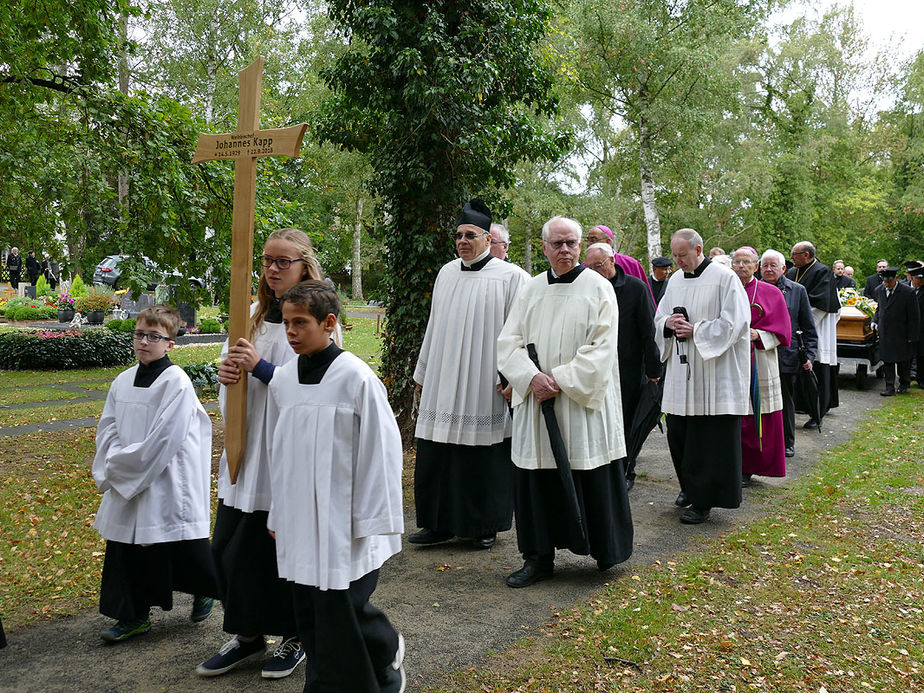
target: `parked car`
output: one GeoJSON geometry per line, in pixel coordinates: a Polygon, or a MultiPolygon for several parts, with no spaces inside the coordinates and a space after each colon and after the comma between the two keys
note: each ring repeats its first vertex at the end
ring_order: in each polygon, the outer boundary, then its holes
{"type": "MultiPolygon", "coordinates": [[[[93,283],[109,286],[114,290],[121,288],[120,282],[122,271],[119,266],[122,260],[128,257],[127,255],[108,255],[96,266],[93,276],[93,283]]],[[[165,272],[159,269],[156,263],[151,260],[146,256],[142,256],[142,260],[147,271],[153,279],[146,287],[148,291],[153,291],[158,284],[176,284],[180,281],[184,281],[183,275],[176,270],[165,272]]],[[[191,285],[201,288],[205,285],[201,279],[194,277],[187,279],[191,285]]]]}

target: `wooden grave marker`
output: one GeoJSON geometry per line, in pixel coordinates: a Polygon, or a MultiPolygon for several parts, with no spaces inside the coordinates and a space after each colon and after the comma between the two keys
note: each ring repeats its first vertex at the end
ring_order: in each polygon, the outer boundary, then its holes
{"type": "MultiPolygon", "coordinates": [[[[235,161],[232,233],[232,250],[229,322],[229,344],[233,345],[242,337],[247,338],[250,318],[254,220],[256,185],[256,158],[268,156],[298,157],[306,123],[280,129],[260,130],[260,105],[265,58],[261,56],[239,74],[239,106],[237,132],[221,134],[200,134],[192,163],[215,160],[231,160],[235,161]]],[[[231,482],[236,483],[246,443],[247,378],[245,374],[238,383],[227,388],[225,414],[225,446],[231,482]]]]}

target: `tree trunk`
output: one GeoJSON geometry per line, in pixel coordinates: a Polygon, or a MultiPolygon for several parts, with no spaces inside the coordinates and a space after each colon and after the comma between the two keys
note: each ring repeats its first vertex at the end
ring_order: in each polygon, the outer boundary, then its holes
{"type": "Polygon", "coordinates": [[[364,200],[361,195],[357,200],[356,217],[353,232],[352,257],[351,265],[352,285],[352,298],[355,300],[363,301],[361,260],[361,242],[362,220],[364,200]]]}
{"type": "Polygon", "coordinates": [[[531,223],[527,221],[525,224],[524,235],[524,270],[532,276],[532,228],[531,223]]]}
{"type": "Polygon", "coordinates": [[[652,169],[652,158],[650,134],[647,116],[643,109],[639,119],[639,156],[641,187],[641,194],[646,228],[649,271],[651,260],[661,255],[661,233],[659,215],[656,200],[652,169]]]}

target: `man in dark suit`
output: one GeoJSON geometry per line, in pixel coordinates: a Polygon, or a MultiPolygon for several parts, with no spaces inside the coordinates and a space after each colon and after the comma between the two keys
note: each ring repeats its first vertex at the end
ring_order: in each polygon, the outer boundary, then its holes
{"type": "Polygon", "coordinates": [[[915,292],[917,305],[919,312],[919,337],[914,349],[914,377],[919,387],[924,388],[924,263],[922,266],[914,269],[911,272],[912,287],[915,292]]]}
{"type": "Polygon", "coordinates": [[[856,284],[854,280],[845,274],[845,263],[841,260],[835,260],[832,264],[832,270],[835,276],[835,288],[838,290],[846,288],[856,288],[856,284]]]}
{"type": "MultiPolygon", "coordinates": [[[[613,249],[603,242],[589,246],[585,255],[585,265],[597,272],[611,283],[615,292],[619,311],[618,330],[618,361],[624,432],[627,440],[645,379],[656,382],[661,378],[661,362],[658,348],[654,340],[654,319],[655,308],[650,291],[640,279],[629,275],[614,261],[613,249]]],[[[628,489],[634,487],[636,459],[625,458],[625,471],[628,489]]]]}
{"type": "Polygon", "coordinates": [[[880,259],[876,265],[876,273],[867,277],[863,295],[869,298],[875,299],[875,291],[882,283],[882,279],[879,272],[889,266],[888,260],[880,259]]]}
{"type": "Polygon", "coordinates": [[[804,287],[785,276],[785,258],[780,252],[773,250],[766,250],[761,259],[761,275],[763,280],[776,286],[783,294],[789,313],[792,331],[792,339],[790,347],[778,346],[777,348],[783,399],[783,410],[785,457],[794,457],[795,431],[795,415],[794,392],[799,370],[812,370],[812,362],[815,358],[817,349],[817,334],[808,295],[804,287]],[[799,346],[800,336],[808,357],[804,361],[799,358],[799,346]],[[802,332],[801,336],[796,333],[802,332]]]}
{"type": "Polygon", "coordinates": [[[880,271],[884,282],[877,290],[877,309],[873,319],[873,327],[879,331],[880,356],[883,361],[886,389],[880,394],[888,396],[905,393],[910,385],[910,363],[914,344],[919,338],[920,313],[914,290],[898,281],[898,268],[890,267],[880,271]],[[896,369],[899,381],[897,390],[895,386],[896,369]]]}
{"type": "Polygon", "coordinates": [[[657,257],[652,260],[652,273],[649,279],[649,283],[654,300],[656,305],[659,304],[664,292],[669,275],[670,276],[673,263],[668,257],[657,257]]]}

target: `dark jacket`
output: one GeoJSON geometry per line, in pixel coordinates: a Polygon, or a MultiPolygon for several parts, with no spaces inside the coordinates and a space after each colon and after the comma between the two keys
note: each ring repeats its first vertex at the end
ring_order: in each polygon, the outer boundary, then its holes
{"type": "Polygon", "coordinates": [[[881,284],[876,291],[877,309],[873,319],[877,326],[879,337],[880,358],[888,364],[910,360],[913,350],[912,344],[919,339],[919,328],[920,318],[918,304],[914,290],[903,284],[897,283],[889,298],[886,298],[886,288],[881,284]]]}
{"type": "Polygon", "coordinates": [[[37,277],[40,271],[40,267],[39,262],[36,257],[31,256],[27,256],[25,262],[26,271],[27,275],[37,277]]]}
{"type": "Polygon", "coordinates": [[[663,281],[656,281],[653,276],[649,276],[649,283],[656,306],[659,304],[666,288],[667,280],[663,281]]]}
{"type": "Polygon", "coordinates": [[[867,277],[863,295],[867,297],[875,300],[875,291],[882,283],[882,278],[877,273],[867,277]]]}
{"type": "Polygon", "coordinates": [[[835,283],[835,288],[838,290],[846,288],[856,288],[856,283],[854,279],[845,275],[835,275],[834,279],[835,283]]]}
{"type": "Polygon", "coordinates": [[[789,312],[792,332],[792,339],[791,346],[787,347],[781,345],[777,347],[778,359],[781,373],[793,374],[799,372],[804,361],[800,361],[798,355],[799,340],[796,332],[802,330],[802,339],[807,351],[807,359],[814,362],[817,352],[817,333],[807,293],[803,286],[783,276],[779,280],[776,285],[782,292],[789,312]]]}

